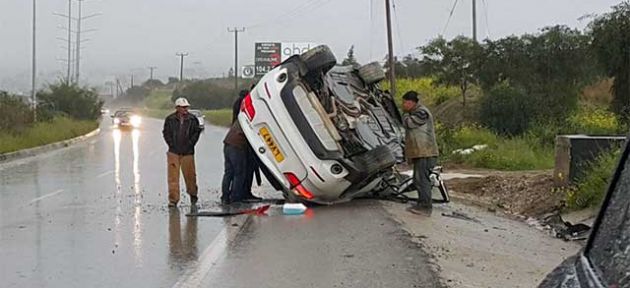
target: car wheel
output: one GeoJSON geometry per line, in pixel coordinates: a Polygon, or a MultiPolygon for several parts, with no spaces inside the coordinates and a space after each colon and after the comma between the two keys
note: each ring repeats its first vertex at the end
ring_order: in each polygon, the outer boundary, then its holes
{"type": "Polygon", "coordinates": [[[358,73],[360,77],[366,84],[370,85],[382,81],[386,76],[384,70],[378,62],[373,62],[362,66],[358,69],[358,73]]]}
{"type": "Polygon", "coordinates": [[[326,73],[336,65],[337,61],[334,55],[328,46],[322,45],[309,50],[301,55],[300,54],[300,58],[304,63],[309,72],[319,72],[326,73]]]}

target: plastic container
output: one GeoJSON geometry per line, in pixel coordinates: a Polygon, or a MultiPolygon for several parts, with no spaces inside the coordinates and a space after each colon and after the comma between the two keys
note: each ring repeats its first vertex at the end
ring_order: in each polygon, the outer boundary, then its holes
{"type": "Polygon", "coordinates": [[[307,208],[304,204],[298,203],[285,203],[283,206],[283,213],[286,215],[299,215],[304,214],[304,213],[307,209],[307,208]]]}

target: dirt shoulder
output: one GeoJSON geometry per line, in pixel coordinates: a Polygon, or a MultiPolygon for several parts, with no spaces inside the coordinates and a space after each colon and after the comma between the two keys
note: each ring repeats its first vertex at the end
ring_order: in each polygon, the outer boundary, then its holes
{"type": "Polygon", "coordinates": [[[484,208],[468,206],[457,202],[436,205],[432,217],[428,218],[412,214],[404,210],[408,205],[389,202],[382,202],[385,209],[412,235],[412,239],[423,247],[427,253],[432,255],[440,276],[449,287],[536,287],[547,273],[569,256],[573,255],[581,248],[577,242],[567,242],[551,237],[547,233],[535,229],[520,221],[511,220],[488,211],[484,208]],[[452,215],[454,213],[472,218],[468,220],[442,215],[452,215]]]}
{"type": "Polygon", "coordinates": [[[509,214],[536,218],[542,215],[556,211],[562,207],[565,196],[563,192],[553,189],[552,171],[503,172],[478,170],[472,171],[456,171],[461,174],[474,174],[482,177],[458,178],[447,179],[445,182],[454,197],[470,201],[477,205],[493,210],[500,210],[509,214]]]}

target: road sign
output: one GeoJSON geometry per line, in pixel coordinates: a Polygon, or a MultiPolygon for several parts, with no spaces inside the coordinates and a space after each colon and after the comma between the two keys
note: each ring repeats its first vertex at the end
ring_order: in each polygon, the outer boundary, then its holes
{"type": "Polygon", "coordinates": [[[255,76],[261,76],[268,72],[276,66],[292,56],[301,54],[315,47],[317,44],[305,42],[303,43],[293,42],[259,42],[255,44],[255,76]]]}
{"type": "Polygon", "coordinates": [[[241,72],[242,78],[245,78],[250,79],[255,77],[255,65],[246,65],[242,67],[242,71],[241,72]]]}
{"type": "Polygon", "coordinates": [[[261,76],[268,72],[276,66],[282,62],[281,57],[281,43],[271,42],[266,42],[262,43],[255,43],[255,76],[261,76]]]}

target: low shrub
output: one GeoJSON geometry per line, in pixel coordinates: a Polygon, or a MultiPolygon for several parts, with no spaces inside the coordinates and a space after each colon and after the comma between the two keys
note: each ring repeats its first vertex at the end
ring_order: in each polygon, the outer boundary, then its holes
{"type": "Polygon", "coordinates": [[[219,110],[213,110],[205,111],[204,114],[206,116],[206,120],[210,123],[217,126],[229,127],[232,123],[232,110],[230,109],[223,109],[219,110]]]}
{"type": "Polygon", "coordinates": [[[575,189],[569,191],[566,196],[568,209],[580,209],[600,205],[606,192],[622,150],[616,149],[607,153],[601,154],[596,160],[592,162],[585,177],[578,181],[575,189]]]}

